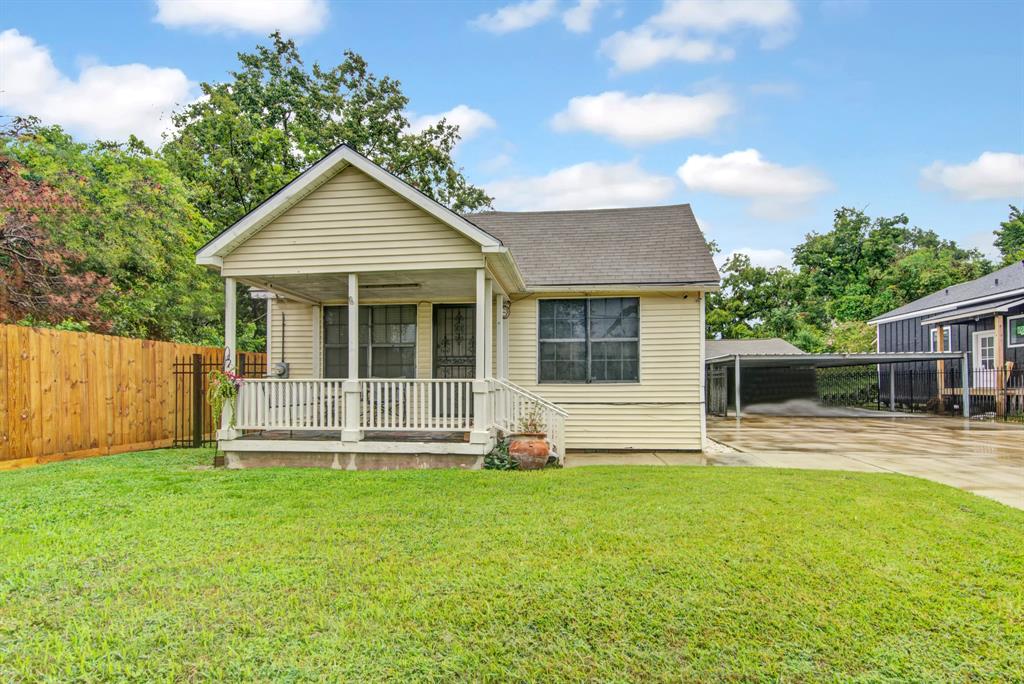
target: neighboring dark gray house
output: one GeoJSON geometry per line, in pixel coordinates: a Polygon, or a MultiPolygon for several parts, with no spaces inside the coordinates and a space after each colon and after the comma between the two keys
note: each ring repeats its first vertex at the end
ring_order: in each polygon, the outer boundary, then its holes
{"type": "MultiPolygon", "coordinates": [[[[877,329],[877,351],[882,352],[915,352],[944,351],[967,352],[972,386],[978,388],[977,394],[995,396],[999,390],[1015,395],[1024,365],[1024,262],[1017,262],[978,279],[946,288],[886,313],[870,321],[877,329]]],[[[935,367],[931,364],[908,364],[907,370],[920,371],[935,367]]],[[[947,379],[948,384],[960,384],[957,378],[950,375],[947,379]]]]}

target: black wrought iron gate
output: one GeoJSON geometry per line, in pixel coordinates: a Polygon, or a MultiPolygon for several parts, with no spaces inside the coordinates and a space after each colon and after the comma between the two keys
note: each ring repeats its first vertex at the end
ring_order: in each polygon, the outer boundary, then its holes
{"type": "MultiPolygon", "coordinates": [[[[174,363],[175,409],[175,425],[173,447],[198,447],[215,445],[219,418],[215,420],[207,398],[208,374],[213,370],[222,368],[223,362],[220,357],[205,356],[199,353],[177,358],[174,363]]],[[[249,357],[244,353],[238,353],[238,373],[244,377],[263,377],[266,368],[260,354],[249,357]]]]}

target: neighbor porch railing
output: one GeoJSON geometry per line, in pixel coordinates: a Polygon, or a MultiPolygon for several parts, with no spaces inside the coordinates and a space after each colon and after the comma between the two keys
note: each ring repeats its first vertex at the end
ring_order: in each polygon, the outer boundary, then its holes
{"type": "Polygon", "coordinates": [[[498,379],[489,379],[491,404],[492,426],[507,434],[516,432],[523,417],[530,413],[534,406],[539,408],[549,443],[553,451],[560,456],[564,456],[565,419],[569,416],[567,412],[536,394],[507,381],[498,379]]]}

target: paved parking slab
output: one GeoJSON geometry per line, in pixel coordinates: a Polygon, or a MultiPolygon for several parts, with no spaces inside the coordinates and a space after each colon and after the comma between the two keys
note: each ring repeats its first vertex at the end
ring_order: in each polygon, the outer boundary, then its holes
{"type": "Polygon", "coordinates": [[[708,454],[705,461],[710,465],[742,465],[772,467],[812,468],[901,473],[952,485],[1024,510],[1024,425],[971,421],[955,418],[918,415],[874,418],[800,417],[752,415],[739,419],[709,419],[708,437],[733,449],[733,453],[708,454]]]}

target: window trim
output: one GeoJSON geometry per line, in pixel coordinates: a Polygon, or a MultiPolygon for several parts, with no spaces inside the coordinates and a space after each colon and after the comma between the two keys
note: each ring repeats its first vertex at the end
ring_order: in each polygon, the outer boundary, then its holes
{"type": "Polygon", "coordinates": [[[535,317],[536,343],[535,354],[536,368],[535,377],[537,385],[641,385],[643,380],[642,347],[642,319],[643,311],[642,296],[631,294],[587,297],[583,296],[572,297],[562,296],[538,298],[535,317]],[[637,380],[591,380],[592,373],[591,368],[592,356],[591,349],[592,341],[590,333],[590,301],[597,299],[637,299],[637,318],[638,326],[636,338],[613,338],[605,341],[635,341],[637,345],[637,380]],[[586,351],[587,375],[588,379],[582,382],[541,379],[541,342],[581,342],[577,338],[565,339],[555,338],[542,340],[540,333],[540,321],[541,301],[574,301],[582,300],[586,302],[586,336],[585,343],[586,351]]]}
{"type": "MultiPolygon", "coordinates": [[[[938,326],[929,327],[929,352],[937,352],[935,341],[936,342],[938,326]]],[[[952,339],[953,339],[950,327],[943,327],[943,336],[948,338],[949,344],[948,349],[944,339],[943,352],[948,352],[952,351],[952,339]]]]}
{"type": "Polygon", "coordinates": [[[1024,313],[1012,316],[1008,316],[1005,321],[1006,337],[1005,341],[1008,348],[1020,348],[1024,347],[1024,341],[1017,344],[1012,344],[1012,327],[1015,320],[1024,320],[1024,313]]]}
{"type": "MultiPolygon", "coordinates": [[[[419,370],[418,366],[419,362],[418,352],[419,342],[419,319],[418,304],[402,303],[387,304],[380,303],[376,304],[359,304],[360,314],[365,309],[367,313],[367,323],[368,329],[366,351],[366,368],[368,377],[358,379],[414,379],[418,377],[419,370]],[[379,378],[373,375],[372,366],[373,352],[373,317],[372,310],[376,307],[401,307],[408,306],[413,307],[414,313],[413,324],[415,328],[414,340],[411,344],[391,345],[375,345],[384,348],[413,348],[413,358],[412,373],[409,377],[379,378]]],[[[327,338],[324,330],[321,334],[320,348],[322,360],[321,365],[321,377],[325,378],[326,362],[327,338]]],[[[325,315],[328,308],[342,309],[347,323],[347,304],[326,304],[321,306],[320,324],[323,329],[325,315]]],[[[348,342],[347,337],[343,345],[331,345],[333,348],[344,348],[347,352],[348,342]]],[[[345,377],[340,379],[348,379],[348,373],[345,377]]],[[[348,357],[346,353],[346,366],[348,357]]]]}

